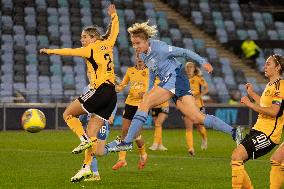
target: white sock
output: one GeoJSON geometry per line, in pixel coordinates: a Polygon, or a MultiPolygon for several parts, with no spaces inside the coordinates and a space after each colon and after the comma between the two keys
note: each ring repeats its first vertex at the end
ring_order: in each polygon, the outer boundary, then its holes
{"type": "Polygon", "coordinates": [[[95,172],[93,172],[93,174],[98,176],[99,174],[99,172],[97,171],[95,172]]]}
{"type": "Polygon", "coordinates": [[[80,139],[81,142],[90,142],[89,138],[85,135],[85,134],[81,136],[80,139]]]}

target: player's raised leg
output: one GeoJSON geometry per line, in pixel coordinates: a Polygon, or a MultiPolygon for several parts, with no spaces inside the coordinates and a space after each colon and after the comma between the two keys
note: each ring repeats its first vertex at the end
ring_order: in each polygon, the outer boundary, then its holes
{"type": "Polygon", "coordinates": [[[80,145],[75,148],[72,152],[73,153],[79,153],[84,150],[91,147],[93,143],[91,141],[85,132],[82,125],[80,121],[76,116],[82,115],[82,114],[86,113],[84,109],[82,107],[80,102],[76,99],[75,101],[71,102],[65,110],[63,114],[63,117],[66,123],[69,127],[79,138],[81,142],[80,145]]]}
{"type": "Polygon", "coordinates": [[[132,143],[133,141],[137,136],[143,125],[146,121],[148,116],[148,113],[149,109],[160,104],[169,100],[173,95],[171,92],[158,86],[153,87],[148,93],[145,94],[141,103],[132,121],[126,137],[125,138],[120,144],[115,147],[111,149],[108,150],[111,151],[125,151],[132,149],[132,143]]]}
{"type": "Polygon", "coordinates": [[[195,103],[195,101],[194,97],[190,95],[186,95],[186,96],[181,97],[177,100],[176,104],[179,110],[187,117],[191,120],[192,120],[194,124],[203,124],[208,128],[214,129],[231,135],[235,141],[236,137],[236,129],[232,127],[220,119],[212,115],[207,114],[205,115],[199,110],[195,103]]]}

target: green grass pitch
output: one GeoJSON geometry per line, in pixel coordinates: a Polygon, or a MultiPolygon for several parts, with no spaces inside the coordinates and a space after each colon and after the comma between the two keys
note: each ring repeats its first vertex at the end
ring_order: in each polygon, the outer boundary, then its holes
{"type": "MultiPolygon", "coordinates": [[[[77,171],[81,166],[83,158],[83,154],[75,155],[71,154],[71,150],[80,143],[77,137],[70,131],[51,131],[45,130],[39,133],[34,134],[23,131],[0,132],[0,188],[24,188],[28,189],[33,188],[49,188],[53,189],[58,188],[103,188],[107,189],[112,188],[118,189],[139,188],[165,188],[176,189],[180,188],[203,189],[231,188],[231,178],[230,159],[232,150],[235,148],[235,144],[229,135],[213,131],[208,131],[208,151],[200,151],[200,137],[195,130],[194,134],[196,157],[189,157],[187,153],[185,138],[185,131],[181,129],[179,130],[164,130],[163,135],[164,145],[170,150],[166,152],[154,152],[147,150],[149,156],[149,160],[145,168],[139,171],[137,167],[138,158],[136,149],[127,154],[128,166],[117,171],[110,169],[117,159],[117,154],[112,153],[105,157],[99,158],[99,169],[102,180],[97,182],[89,182],[71,183],[70,179],[77,171]]],[[[269,188],[270,154],[267,155],[254,161],[247,162],[245,166],[255,188],[269,188]]],[[[153,130],[144,130],[143,134],[148,148],[152,144],[153,130]]],[[[113,139],[119,134],[119,130],[113,130],[109,138],[109,141],[113,139]]]]}

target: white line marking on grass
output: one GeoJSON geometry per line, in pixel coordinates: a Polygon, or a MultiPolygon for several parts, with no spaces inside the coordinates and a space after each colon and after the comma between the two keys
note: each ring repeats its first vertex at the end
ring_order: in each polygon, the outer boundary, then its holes
{"type": "MultiPolygon", "coordinates": [[[[228,161],[232,160],[230,158],[222,157],[198,157],[178,156],[174,155],[172,156],[161,154],[162,155],[157,155],[149,154],[149,158],[155,158],[172,159],[181,159],[198,160],[224,160],[228,161]]],[[[0,151],[7,152],[19,152],[36,153],[45,153],[62,154],[71,154],[71,151],[60,151],[42,150],[37,150],[19,149],[15,149],[7,148],[5,149],[0,149],[0,151]]],[[[254,160],[252,161],[259,162],[269,162],[269,160],[254,160]]],[[[130,154],[127,156],[138,156],[135,154],[130,154]]],[[[114,153],[109,153],[112,154],[116,154],[114,153]]]]}

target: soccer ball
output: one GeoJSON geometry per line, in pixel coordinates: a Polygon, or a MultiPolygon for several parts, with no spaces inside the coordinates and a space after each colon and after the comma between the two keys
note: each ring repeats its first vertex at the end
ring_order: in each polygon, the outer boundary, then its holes
{"type": "Polygon", "coordinates": [[[27,131],[32,133],[36,133],[40,131],[44,128],[46,124],[46,120],[45,116],[43,112],[37,109],[27,109],[22,116],[22,120],[21,118],[23,128],[27,131]]]}

